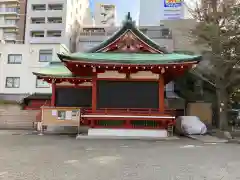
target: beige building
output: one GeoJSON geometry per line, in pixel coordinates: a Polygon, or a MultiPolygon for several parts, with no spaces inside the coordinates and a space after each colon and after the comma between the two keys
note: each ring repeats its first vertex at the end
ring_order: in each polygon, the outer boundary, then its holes
{"type": "Polygon", "coordinates": [[[27,0],[1,0],[0,3],[0,39],[2,43],[23,43],[24,41],[25,22],[26,16],[26,6],[27,0]]]}
{"type": "MultiPolygon", "coordinates": [[[[181,51],[190,52],[198,54],[207,49],[196,44],[194,38],[191,34],[191,30],[195,28],[197,23],[194,19],[184,19],[180,20],[162,20],[160,26],[140,26],[141,31],[161,46],[166,47],[169,52],[176,51],[181,51]]],[[[80,35],[78,39],[77,51],[85,51],[94,46],[100,43],[106,39],[118,30],[118,27],[106,27],[102,26],[92,27],[85,27],[87,26],[81,28],[80,35]]]]}
{"type": "Polygon", "coordinates": [[[179,51],[192,52],[198,54],[203,52],[201,51],[207,50],[203,46],[197,45],[193,36],[191,33],[191,29],[192,30],[196,27],[197,23],[196,20],[192,19],[184,19],[180,20],[172,20],[170,21],[164,20],[160,22],[164,25],[164,27],[171,29],[173,40],[173,47],[174,51],[179,51]]]}
{"type": "Polygon", "coordinates": [[[56,0],[52,1],[48,0],[29,0],[27,4],[27,15],[26,24],[25,39],[26,43],[35,44],[41,43],[52,44],[61,43],[65,44],[69,46],[71,34],[73,30],[75,21],[76,21],[80,24],[82,24],[85,14],[89,6],[89,0],[56,0]]]}

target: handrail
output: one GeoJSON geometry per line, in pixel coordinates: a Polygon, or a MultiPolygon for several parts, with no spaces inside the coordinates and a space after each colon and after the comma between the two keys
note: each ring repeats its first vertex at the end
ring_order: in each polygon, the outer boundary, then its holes
{"type": "Polygon", "coordinates": [[[94,111],[90,108],[81,108],[81,115],[79,123],[81,123],[85,125],[87,125],[93,128],[118,128],[149,129],[147,128],[153,129],[157,129],[162,128],[166,129],[170,126],[174,126],[175,122],[175,110],[171,109],[168,109],[163,112],[159,112],[159,109],[129,108],[103,108],[95,110],[94,111]],[[121,123],[117,125],[114,125],[114,121],[120,121],[121,123]],[[116,116],[114,115],[119,115],[119,117],[113,118],[112,119],[111,115],[116,116]],[[143,123],[142,125],[136,124],[134,123],[138,123],[142,121],[143,123]],[[156,116],[152,118],[151,119],[151,116],[156,116]],[[108,122],[112,122],[109,125],[108,122]],[[152,124],[151,125],[152,122],[156,122],[152,124]],[[90,115],[89,117],[86,115],[90,115]],[[108,115],[105,117],[103,116],[108,115]],[[93,115],[93,117],[90,116],[93,115]]]}
{"type": "Polygon", "coordinates": [[[95,110],[97,111],[92,111],[92,109],[90,108],[82,108],[82,113],[95,113],[93,114],[100,113],[108,114],[111,113],[121,113],[119,114],[126,113],[133,113],[147,115],[152,115],[156,114],[160,115],[170,115],[175,116],[176,112],[175,114],[176,110],[174,109],[167,109],[163,112],[159,112],[159,110],[157,109],[153,109],[137,108],[102,108],[95,110]]]}

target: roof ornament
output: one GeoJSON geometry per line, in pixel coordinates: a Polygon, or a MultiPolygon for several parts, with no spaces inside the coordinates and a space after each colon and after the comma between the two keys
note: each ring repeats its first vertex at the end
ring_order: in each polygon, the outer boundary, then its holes
{"type": "Polygon", "coordinates": [[[133,21],[131,16],[130,12],[128,12],[124,21],[123,20],[123,24],[128,23],[134,25],[135,25],[135,21],[133,21]]]}
{"type": "Polygon", "coordinates": [[[126,21],[132,21],[132,18],[130,12],[128,12],[126,16],[126,21]]]}

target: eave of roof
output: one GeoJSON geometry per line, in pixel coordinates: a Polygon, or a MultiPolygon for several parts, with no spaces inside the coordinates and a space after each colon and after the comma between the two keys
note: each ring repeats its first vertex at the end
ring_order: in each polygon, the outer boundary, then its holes
{"type": "Polygon", "coordinates": [[[63,63],[50,63],[49,65],[42,68],[39,71],[33,72],[34,75],[44,77],[42,76],[51,77],[51,76],[58,77],[72,77],[73,75],[71,71],[66,67],[65,67],[63,63]]]}
{"type": "Polygon", "coordinates": [[[140,65],[154,65],[163,64],[180,63],[184,63],[197,61],[197,62],[201,60],[203,56],[195,55],[175,54],[176,53],[168,54],[149,54],[129,53],[75,53],[68,55],[58,54],[59,58],[63,61],[67,62],[68,61],[72,61],[81,63],[104,64],[119,64],[140,65]]]}

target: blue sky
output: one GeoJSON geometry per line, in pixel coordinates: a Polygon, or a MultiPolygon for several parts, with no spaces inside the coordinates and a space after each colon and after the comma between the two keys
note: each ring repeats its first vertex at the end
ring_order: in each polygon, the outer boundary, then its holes
{"type": "Polygon", "coordinates": [[[138,15],[139,11],[139,7],[140,5],[139,0],[92,0],[95,5],[95,3],[99,3],[114,4],[116,6],[117,10],[117,22],[120,23],[121,23],[127,13],[127,12],[131,12],[131,14],[134,20],[137,20],[138,15]]]}

